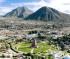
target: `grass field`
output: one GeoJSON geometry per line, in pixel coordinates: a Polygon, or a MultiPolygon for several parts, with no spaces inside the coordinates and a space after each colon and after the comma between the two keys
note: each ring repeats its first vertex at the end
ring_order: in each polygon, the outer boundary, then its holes
{"type": "Polygon", "coordinates": [[[30,52],[31,53],[40,54],[44,54],[48,52],[48,51],[52,52],[50,51],[56,51],[57,50],[56,46],[52,45],[48,45],[48,43],[46,42],[38,42],[37,44],[37,48],[30,48],[31,44],[32,43],[24,42],[22,43],[16,44],[15,46],[17,50],[22,52],[29,53],[30,52]]]}

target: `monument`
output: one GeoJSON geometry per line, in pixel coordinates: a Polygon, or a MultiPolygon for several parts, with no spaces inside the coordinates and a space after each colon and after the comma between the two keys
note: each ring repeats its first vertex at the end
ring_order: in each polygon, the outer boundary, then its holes
{"type": "Polygon", "coordinates": [[[35,39],[32,38],[32,43],[30,47],[31,48],[37,48],[37,44],[35,39]]]}

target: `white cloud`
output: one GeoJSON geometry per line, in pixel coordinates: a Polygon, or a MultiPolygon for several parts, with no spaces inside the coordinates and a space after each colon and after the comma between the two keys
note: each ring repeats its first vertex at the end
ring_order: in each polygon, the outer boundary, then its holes
{"type": "Polygon", "coordinates": [[[34,11],[35,11],[40,8],[44,6],[47,6],[47,2],[43,1],[45,0],[41,0],[37,2],[30,2],[26,3],[22,2],[23,3],[17,3],[13,4],[13,3],[10,5],[18,7],[19,6],[25,6],[33,10],[34,11]]]}
{"type": "Polygon", "coordinates": [[[14,9],[15,7],[14,8],[9,6],[7,7],[0,7],[0,15],[4,15],[14,9]]]}
{"type": "Polygon", "coordinates": [[[0,4],[1,4],[6,1],[4,0],[0,0],[0,4]]]}
{"type": "Polygon", "coordinates": [[[54,8],[65,13],[69,13],[70,15],[70,12],[66,12],[66,11],[70,11],[70,0],[51,0],[51,2],[47,5],[54,8]]]}
{"type": "Polygon", "coordinates": [[[9,8],[0,8],[0,15],[3,15],[9,11],[10,11],[9,8]]]}
{"type": "MultiPolygon", "coordinates": [[[[41,7],[46,6],[54,8],[62,12],[70,14],[69,10],[70,12],[70,0],[50,0],[50,2],[47,2],[47,0],[40,0],[42,1],[31,3],[24,3],[24,5],[28,6],[28,5],[32,5],[34,7],[32,8],[31,6],[31,9],[33,9],[35,11],[41,7]]],[[[29,7],[30,7],[30,6],[29,6],[29,7]]]]}
{"type": "Polygon", "coordinates": [[[47,2],[46,2],[42,0],[40,2],[28,3],[24,3],[24,5],[31,5],[32,6],[33,4],[33,7],[29,7],[34,11],[35,11],[40,8],[44,6],[47,6],[47,2]]]}
{"type": "Polygon", "coordinates": [[[34,11],[35,11],[40,8],[44,6],[46,6],[54,8],[62,12],[70,14],[69,10],[70,12],[70,0],[51,0],[49,1],[51,2],[46,2],[50,0],[42,0],[41,0],[37,2],[35,2],[23,3],[24,2],[20,3],[14,4],[11,5],[19,6],[23,6],[23,5],[28,7],[34,11]]]}
{"type": "MultiPolygon", "coordinates": [[[[0,8],[2,12],[1,15],[3,13],[4,14],[8,12],[17,7],[21,6],[25,6],[29,8],[34,11],[35,11],[40,8],[44,6],[46,6],[54,8],[62,12],[70,14],[70,0],[51,0],[49,1],[51,2],[46,2],[50,0],[42,0],[41,0],[37,2],[32,2],[24,3],[26,2],[18,3],[13,3],[6,7],[2,8],[0,8]]],[[[0,1],[1,1],[2,0],[0,0],[0,1]]]]}
{"type": "Polygon", "coordinates": [[[0,0],[0,3],[4,2],[6,0],[0,0]]]}

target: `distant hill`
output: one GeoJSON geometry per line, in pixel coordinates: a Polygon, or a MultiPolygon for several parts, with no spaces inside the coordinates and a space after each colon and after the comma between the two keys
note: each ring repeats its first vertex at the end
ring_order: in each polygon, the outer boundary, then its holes
{"type": "Polygon", "coordinates": [[[49,7],[44,6],[44,7],[41,8],[35,12],[31,14],[27,17],[24,19],[29,20],[40,20],[53,21],[70,21],[70,15],[66,14],[65,14],[54,9],[49,7]]]}
{"type": "Polygon", "coordinates": [[[13,17],[24,18],[31,14],[32,12],[32,11],[28,9],[29,8],[22,6],[24,7],[19,7],[15,9],[10,12],[8,12],[8,13],[3,16],[5,17],[13,17]]]}

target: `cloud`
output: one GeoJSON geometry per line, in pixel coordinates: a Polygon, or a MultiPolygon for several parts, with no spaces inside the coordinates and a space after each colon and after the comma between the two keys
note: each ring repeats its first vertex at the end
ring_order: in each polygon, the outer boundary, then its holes
{"type": "Polygon", "coordinates": [[[0,0],[0,2],[3,2],[5,0],[0,0]]]}
{"type": "MultiPolygon", "coordinates": [[[[44,6],[48,6],[48,7],[51,7],[62,12],[70,14],[70,0],[38,0],[38,1],[34,1],[34,2],[20,2],[20,3],[11,3],[10,5],[6,6],[4,8],[0,8],[2,12],[1,14],[3,13],[4,14],[12,10],[13,9],[17,7],[24,6],[28,7],[30,9],[34,11],[38,10],[40,8],[44,6]]],[[[0,0],[1,1],[1,0],[0,0]]],[[[2,1],[3,1],[3,0],[2,1]]]]}
{"type": "Polygon", "coordinates": [[[40,8],[44,6],[47,6],[47,2],[44,1],[44,0],[40,0],[37,2],[33,2],[23,3],[25,2],[19,3],[14,3],[16,4],[13,3],[10,5],[18,7],[19,6],[25,6],[29,8],[34,11],[35,11],[40,8]]]}
{"type": "Polygon", "coordinates": [[[13,10],[15,7],[9,6],[5,7],[0,7],[0,15],[4,15],[9,12],[13,10]]]}
{"type": "Polygon", "coordinates": [[[6,1],[4,0],[0,0],[0,4],[1,4],[6,1]]]}
{"type": "Polygon", "coordinates": [[[51,2],[47,5],[58,10],[65,13],[69,13],[70,15],[70,12],[69,12],[65,12],[68,10],[69,11],[70,9],[70,0],[51,0],[51,2]]]}
{"type": "Polygon", "coordinates": [[[44,6],[52,7],[53,8],[62,12],[70,14],[69,10],[70,12],[70,0],[40,0],[37,2],[30,2],[26,3],[22,2],[22,3],[11,4],[11,5],[18,6],[26,6],[32,10],[35,11],[40,8],[44,6]],[[68,11],[68,12],[67,13],[67,11],[68,11]]]}
{"type": "Polygon", "coordinates": [[[9,11],[10,11],[10,9],[5,7],[6,8],[0,8],[0,15],[3,15],[9,11]]]}

